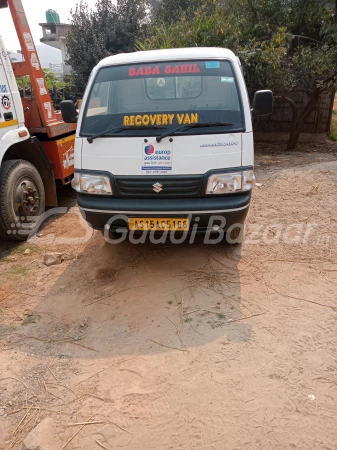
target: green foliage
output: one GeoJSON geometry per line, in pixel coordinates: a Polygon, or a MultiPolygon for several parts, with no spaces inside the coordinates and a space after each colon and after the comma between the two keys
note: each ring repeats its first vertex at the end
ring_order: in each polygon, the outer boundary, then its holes
{"type": "MultiPolygon", "coordinates": [[[[60,81],[50,69],[45,68],[43,70],[47,88],[48,88],[50,94],[55,108],[58,109],[62,100],[72,97],[72,84],[70,79],[66,78],[60,81]]],[[[28,97],[32,95],[32,91],[31,84],[29,76],[24,76],[16,79],[19,90],[22,97],[28,97]]]]}
{"type": "Polygon", "coordinates": [[[188,20],[192,19],[195,12],[201,8],[208,7],[209,4],[212,8],[213,0],[206,2],[203,0],[157,0],[150,2],[152,5],[152,22],[159,24],[171,24],[175,23],[184,17],[188,20]]]}
{"type": "Polygon", "coordinates": [[[65,88],[68,87],[69,83],[68,82],[59,80],[51,70],[46,68],[47,69],[43,69],[47,87],[49,91],[53,90],[54,89],[60,90],[65,88]]]}
{"type": "MultiPolygon", "coordinates": [[[[55,89],[59,90],[63,89],[68,88],[70,83],[66,79],[62,81],[62,80],[58,79],[54,73],[49,69],[45,68],[43,70],[47,88],[50,92],[55,89]]],[[[30,76],[25,76],[24,77],[20,77],[16,79],[19,90],[25,89],[30,90],[31,88],[30,76]]]]}
{"type": "MultiPolygon", "coordinates": [[[[236,36],[229,32],[231,25],[224,21],[224,11],[221,3],[215,0],[199,0],[199,8],[193,11],[191,15],[183,15],[178,22],[164,22],[160,25],[153,27],[153,33],[147,35],[147,37],[137,44],[137,48],[143,50],[148,50],[158,48],[186,47],[205,46],[222,46],[227,39],[229,44],[236,40],[236,36]],[[227,26],[227,32],[225,32],[224,26],[227,26]]],[[[170,4],[170,0],[165,3],[170,4]]]]}
{"type": "Polygon", "coordinates": [[[146,7],[145,0],[117,0],[117,4],[112,0],[97,0],[95,10],[90,9],[85,1],[81,0],[80,2],[72,12],[72,28],[67,38],[67,42],[69,58],[68,62],[71,66],[73,71],[73,79],[74,85],[77,95],[81,96],[86,86],[88,79],[93,68],[101,59],[114,54],[133,51],[137,40],[141,37],[146,17],[146,7]]]}
{"type": "Polygon", "coordinates": [[[23,93],[23,91],[29,90],[29,92],[31,88],[30,79],[28,76],[26,76],[22,77],[16,78],[17,84],[20,92],[23,93]]]}
{"type": "Polygon", "coordinates": [[[83,93],[92,69],[102,58],[116,53],[163,48],[206,46],[225,47],[234,51],[241,59],[250,96],[258,89],[272,89],[276,95],[276,100],[287,104],[294,110],[289,145],[292,149],[296,144],[299,134],[306,119],[317,106],[321,96],[335,87],[337,82],[337,24],[335,18],[334,2],[330,0],[117,0],[117,4],[112,0],[97,0],[95,11],[90,10],[85,1],[81,0],[72,13],[72,29],[68,38],[69,63],[73,69],[72,83],[74,91],[78,96],[83,93]],[[299,88],[306,93],[306,99],[303,104],[295,102],[291,92],[299,88]]]}
{"type": "MultiPolygon", "coordinates": [[[[185,14],[175,21],[163,20],[163,24],[153,28],[154,32],[136,45],[142,50],[160,48],[206,46],[213,46],[230,48],[240,57],[244,70],[249,92],[251,96],[257,89],[272,89],[276,94],[276,100],[289,104],[293,111],[293,119],[288,147],[293,148],[296,144],[303,124],[306,119],[317,106],[321,96],[335,87],[337,82],[337,26],[334,15],[333,4],[330,0],[227,0],[226,2],[201,0],[198,7],[193,9],[193,14],[185,14]],[[301,88],[308,96],[304,104],[296,103],[292,98],[292,90],[301,88]]],[[[165,0],[166,10],[177,3],[173,0],[165,0]]]]}

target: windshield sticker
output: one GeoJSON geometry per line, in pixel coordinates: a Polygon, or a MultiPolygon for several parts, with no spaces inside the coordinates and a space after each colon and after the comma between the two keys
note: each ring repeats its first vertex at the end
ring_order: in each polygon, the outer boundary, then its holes
{"type": "Polygon", "coordinates": [[[7,86],[5,85],[0,85],[0,93],[7,93],[7,86]]]}
{"type": "Polygon", "coordinates": [[[206,64],[206,69],[217,69],[221,67],[220,65],[220,61],[207,61],[206,64]]]}
{"type": "Polygon", "coordinates": [[[157,66],[142,66],[138,68],[133,67],[129,68],[129,77],[135,77],[156,75],[160,75],[164,74],[168,75],[173,74],[181,74],[200,73],[200,69],[197,64],[179,64],[177,65],[166,65],[165,67],[157,66]]]}
{"type": "Polygon", "coordinates": [[[172,144],[162,144],[157,143],[155,144],[142,144],[142,166],[141,170],[142,174],[170,174],[172,171],[172,160],[173,148],[172,144]]]}
{"type": "Polygon", "coordinates": [[[157,83],[158,87],[165,87],[166,83],[165,78],[158,78],[157,83]]]}
{"type": "Polygon", "coordinates": [[[234,83],[234,78],[232,77],[221,77],[221,82],[224,83],[234,83]]]}
{"type": "Polygon", "coordinates": [[[180,125],[187,125],[199,122],[199,115],[194,113],[190,114],[164,114],[136,115],[124,116],[123,123],[124,126],[163,126],[172,125],[176,123],[180,125]]]}
{"type": "Polygon", "coordinates": [[[95,85],[107,82],[114,82],[118,80],[136,80],[146,78],[150,79],[154,78],[189,77],[216,76],[233,77],[233,70],[229,61],[219,60],[206,60],[202,61],[194,60],[188,60],[186,61],[177,61],[151,62],[139,64],[122,65],[103,67],[100,69],[94,81],[95,85]]]}

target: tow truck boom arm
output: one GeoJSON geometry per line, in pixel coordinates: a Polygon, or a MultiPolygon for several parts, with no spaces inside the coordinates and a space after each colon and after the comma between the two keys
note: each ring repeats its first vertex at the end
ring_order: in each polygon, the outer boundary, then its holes
{"type": "Polygon", "coordinates": [[[76,127],[70,124],[66,124],[62,121],[61,114],[55,111],[53,106],[39,58],[32,36],[25,12],[21,0],[0,0],[0,9],[9,7],[21,46],[22,53],[25,61],[17,63],[12,63],[15,76],[20,77],[28,75],[31,81],[32,89],[35,95],[36,104],[41,121],[41,130],[34,129],[33,132],[46,132],[49,137],[53,137],[66,134],[74,131],[76,127]]]}

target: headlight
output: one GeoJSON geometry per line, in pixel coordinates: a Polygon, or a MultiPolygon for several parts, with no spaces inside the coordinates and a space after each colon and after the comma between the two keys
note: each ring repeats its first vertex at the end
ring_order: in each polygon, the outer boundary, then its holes
{"type": "Polygon", "coordinates": [[[226,194],[243,191],[248,191],[252,189],[255,182],[255,178],[253,170],[249,170],[247,171],[238,172],[230,173],[224,173],[214,174],[209,177],[208,181],[206,194],[226,194]]]}
{"type": "Polygon", "coordinates": [[[112,195],[112,190],[110,181],[108,177],[103,175],[86,173],[75,173],[72,182],[72,186],[77,192],[82,193],[92,194],[99,195],[112,195]]]}

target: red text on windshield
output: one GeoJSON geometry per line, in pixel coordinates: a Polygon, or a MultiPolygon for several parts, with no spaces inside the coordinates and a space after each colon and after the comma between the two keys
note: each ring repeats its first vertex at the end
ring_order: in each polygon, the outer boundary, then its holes
{"type": "Polygon", "coordinates": [[[160,75],[167,74],[165,75],[176,74],[191,74],[200,73],[200,69],[197,64],[182,64],[178,65],[166,65],[162,73],[160,66],[144,66],[137,68],[129,68],[129,76],[132,77],[145,76],[156,75],[160,75]]]}

